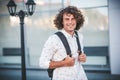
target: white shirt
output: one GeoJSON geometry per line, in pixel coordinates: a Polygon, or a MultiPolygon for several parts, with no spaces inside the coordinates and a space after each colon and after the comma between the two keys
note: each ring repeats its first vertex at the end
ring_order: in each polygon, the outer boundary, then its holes
{"type": "MultiPolygon", "coordinates": [[[[65,36],[66,37],[70,47],[71,51],[72,57],[75,57],[76,61],[75,59],[75,65],[71,67],[64,67],[56,68],[54,71],[53,76],[53,80],[87,80],[87,78],[83,68],[80,62],[79,60],[78,62],[78,54],[77,52],[78,48],[76,40],[76,36],[75,34],[72,36],[65,31],[66,30],[61,30],[61,31],[65,36]]],[[[50,60],[56,61],[60,61],[64,59],[67,56],[66,51],[63,45],[63,44],[60,39],[55,33],[54,35],[50,36],[46,42],[42,51],[39,61],[39,65],[41,68],[48,69],[49,67],[50,60]]],[[[83,37],[79,32],[79,37],[81,48],[82,52],[83,51],[83,47],[82,40],[83,42],[83,37]]]]}

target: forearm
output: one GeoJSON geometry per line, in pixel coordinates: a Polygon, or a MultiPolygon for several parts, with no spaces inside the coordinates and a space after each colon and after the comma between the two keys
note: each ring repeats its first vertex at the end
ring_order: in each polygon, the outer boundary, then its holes
{"type": "Polygon", "coordinates": [[[63,67],[67,64],[63,61],[51,61],[49,67],[51,69],[57,68],[59,67],[63,67]]]}
{"type": "Polygon", "coordinates": [[[68,67],[73,66],[75,62],[75,58],[73,58],[68,55],[64,60],[60,61],[51,61],[49,65],[49,68],[52,69],[60,67],[68,67]]]}

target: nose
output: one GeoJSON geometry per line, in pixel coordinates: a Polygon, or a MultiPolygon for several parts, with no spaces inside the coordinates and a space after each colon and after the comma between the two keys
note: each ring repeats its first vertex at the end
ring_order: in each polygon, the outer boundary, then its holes
{"type": "Polygon", "coordinates": [[[70,23],[72,23],[72,20],[67,21],[70,23]]]}

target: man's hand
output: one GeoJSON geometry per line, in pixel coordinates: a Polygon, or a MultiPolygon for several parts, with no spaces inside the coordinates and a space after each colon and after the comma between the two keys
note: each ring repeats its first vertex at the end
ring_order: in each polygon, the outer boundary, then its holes
{"type": "Polygon", "coordinates": [[[86,54],[82,53],[83,54],[80,54],[78,58],[80,62],[86,62],[86,54]]]}
{"type": "Polygon", "coordinates": [[[73,66],[75,63],[75,58],[71,57],[68,55],[64,60],[65,66],[73,66]]]}

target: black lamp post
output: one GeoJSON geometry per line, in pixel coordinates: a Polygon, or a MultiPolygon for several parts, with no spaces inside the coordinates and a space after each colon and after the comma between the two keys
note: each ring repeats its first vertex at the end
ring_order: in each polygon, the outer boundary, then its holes
{"type": "Polygon", "coordinates": [[[18,16],[20,20],[20,24],[21,34],[21,61],[22,67],[21,65],[22,69],[22,80],[26,80],[26,67],[25,63],[26,65],[25,60],[25,48],[24,35],[24,20],[25,16],[30,16],[28,15],[32,16],[35,10],[35,5],[36,5],[33,0],[28,0],[26,4],[26,6],[27,12],[22,10],[21,10],[18,12],[16,12],[16,7],[17,7],[14,1],[15,0],[10,0],[8,4],[7,3],[8,10],[11,16],[18,16]]]}

